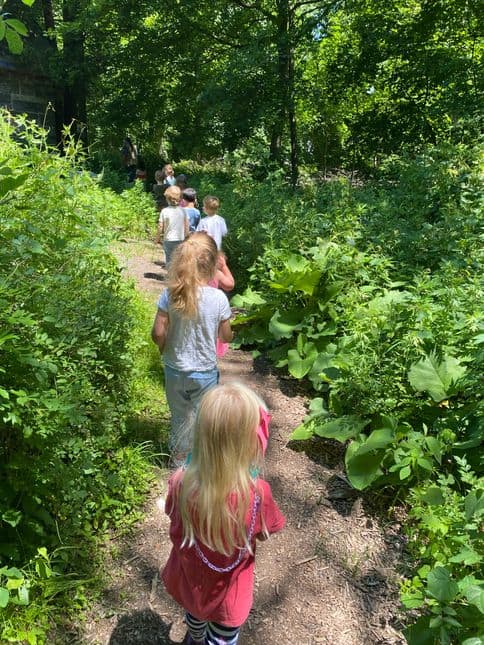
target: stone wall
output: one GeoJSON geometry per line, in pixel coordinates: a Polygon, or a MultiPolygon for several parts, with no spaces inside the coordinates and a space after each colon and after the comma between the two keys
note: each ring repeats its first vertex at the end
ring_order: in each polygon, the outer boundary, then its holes
{"type": "Polygon", "coordinates": [[[9,57],[0,57],[0,106],[6,108],[14,114],[26,114],[40,125],[49,130],[49,140],[55,143],[55,120],[53,108],[54,91],[49,79],[22,67],[9,57]]]}

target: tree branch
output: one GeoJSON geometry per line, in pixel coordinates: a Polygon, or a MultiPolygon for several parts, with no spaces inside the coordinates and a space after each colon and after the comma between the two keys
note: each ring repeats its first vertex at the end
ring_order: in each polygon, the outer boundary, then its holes
{"type": "Polygon", "coordinates": [[[258,7],[255,3],[251,4],[242,0],[233,0],[233,4],[249,10],[255,10],[259,12],[267,18],[272,22],[274,22],[275,18],[273,14],[259,6],[258,7]]]}

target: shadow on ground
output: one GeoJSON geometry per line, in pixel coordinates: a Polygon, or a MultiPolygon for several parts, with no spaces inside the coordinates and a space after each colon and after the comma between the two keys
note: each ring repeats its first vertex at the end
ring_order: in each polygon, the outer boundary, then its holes
{"type": "Polygon", "coordinates": [[[111,635],[109,641],[109,645],[171,645],[175,643],[169,636],[171,625],[164,622],[159,615],[149,609],[145,609],[124,615],[120,618],[111,635]]]}

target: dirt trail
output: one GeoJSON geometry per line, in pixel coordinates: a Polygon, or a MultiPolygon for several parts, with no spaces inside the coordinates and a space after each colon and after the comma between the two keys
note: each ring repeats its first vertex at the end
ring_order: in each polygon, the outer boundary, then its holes
{"type": "MultiPolygon", "coordinates": [[[[241,633],[239,645],[396,645],[406,642],[394,627],[398,604],[395,568],[402,546],[397,527],[389,522],[384,526],[368,509],[368,501],[348,490],[345,484],[341,449],[338,445],[314,443],[306,446],[313,457],[287,446],[288,434],[305,416],[306,400],[297,382],[277,376],[264,361],[253,361],[250,353],[238,350],[229,352],[220,363],[222,380],[241,380],[256,390],[268,404],[273,418],[265,474],[287,519],[287,529],[257,546],[255,599],[252,612],[241,633]]],[[[130,536],[112,549],[106,565],[111,582],[90,614],[82,636],[75,642],[93,645],[162,645],[181,642],[185,631],[182,621],[183,612],[166,593],[158,578],[159,568],[169,554],[168,520],[160,508],[168,472],[150,500],[146,518],[130,536]]],[[[127,245],[122,260],[126,273],[134,278],[139,288],[152,296],[154,304],[163,284],[162,252],[150,242],[127,245]]]]}

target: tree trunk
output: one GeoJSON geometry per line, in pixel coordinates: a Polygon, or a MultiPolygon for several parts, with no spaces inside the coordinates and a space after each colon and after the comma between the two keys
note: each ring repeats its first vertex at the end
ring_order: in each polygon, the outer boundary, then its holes
{"type": "Polygon", "coordinates": [[[288,63],[287,67],[288,75],[287,81],[288,91],[288,117],[290,137],[290,147],[291,153],[290,157],[291,169],[291,179],[292,187],[296,188],[298,181],[298,174],[299,170],[298,165],[297,127],[296,123],[295,102],[295,80],[294,57],[294,46],[293,42],[294,26],[294,10],[292,10],[289,15],[288,30],[289,34],[288,51],[288,63]]]}
{"type": "Polygon", "coordinates": [[[276,118],[272,128],[271,137],[271,158],[280,162],[282,138],[284,130],[284,123],[288,124],[291,152],[290,158],[291,172],[291,182],[294,188],[297,184],[298,175],[297,134],[295,112],[294,56],[292,39],[293,35],[293,29],[294,9],[290,7],[290,0],[277,0],[276,41],[278,57],[277,71],[278,75],[278,105],[276,111],[276,118]]]}
{"type": "Polygon", "coordinates": [[[85,38],[83,30],[74,24],[79,18],[80,11],[79,0],[64,0],[63,7],[63,20],[64,24],[63,47],[65,76],[67,80],[64,90],[64,124],[68,125],[76,139],[80,139],[86,147],[88,143],[87,128],[86,93],[87,93],[86,80],[85,57],[85,38]]]}
{"type": "MultiPolygon", "coordinates": [[[[63,109],[63,90],[56,78],[54,89],[55,94],[54,99],[55,137],[57,145],[62,149],[62,132],[64,120],[63,109]]],[[[59,56],[55,32],[56,27],[53,9],[52,0],[42,0],[42,8],[45,28],[47,32],[50,46],[54,55],[59,56]]]]}

